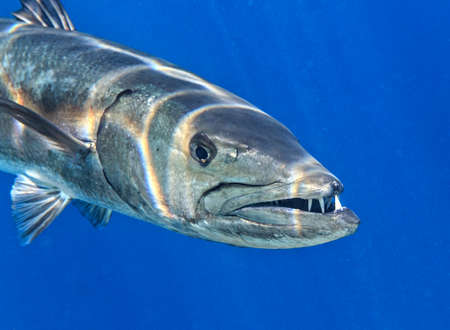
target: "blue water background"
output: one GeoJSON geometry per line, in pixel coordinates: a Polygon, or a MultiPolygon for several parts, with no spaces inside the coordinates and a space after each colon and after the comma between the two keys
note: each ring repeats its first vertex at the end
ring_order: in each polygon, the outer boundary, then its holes
{"type": "MultiPolygon", "coordinates": [[[[162,57],[242,96],[283,122],[298,136],[303,146],[341,179],[345,186],[343,201],[359,215],[362,222],[355,235],[317,247],[280,251],[237,248],[187,237],[115,213],[105,230],[97,231],[71,206],[29,247],[19,247],[10,210],[9,191],[15,177],[1,173],[0,200],[0,329],[406,329],[450,329],[450,257],[449,180],[450,1],[331,1],[215,0],[87,1],[65,0],[64,4],[78,29],[162,57]]],[[[20,6],[16,0],[1,0],[0,14],[5,17],[20,6]]]]}

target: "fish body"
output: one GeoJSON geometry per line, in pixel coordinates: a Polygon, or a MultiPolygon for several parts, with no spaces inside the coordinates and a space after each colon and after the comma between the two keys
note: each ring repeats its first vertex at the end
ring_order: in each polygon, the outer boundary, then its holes
{"type": "Polygon", "coordinates": [[[340,181],[303,149],[293,134],[280,123],[245,100],[165,61],[89,35],[74,31],[72,23],[58,1],[23,0],[23,9],[15,14],[20,20],[0,19],[0,100],[0,170],[19,175],[12,190],[13,212],[22,242],[27,244],[49,225],[71,200],[95,226],[108,224],[112,210],[189,235],[240,246],[267,248],[287,248],[314,245],[345,236],[356,231],[359,221],[352,211],[341,207],[337,196],[343,189],[340,181]]]}

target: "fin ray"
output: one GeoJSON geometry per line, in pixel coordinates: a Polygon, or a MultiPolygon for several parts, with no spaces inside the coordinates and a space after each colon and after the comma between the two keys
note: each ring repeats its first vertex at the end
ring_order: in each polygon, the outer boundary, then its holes
{"type": "Polygon", "coordinates": [[[28,127],[33,129],[45,137],[62,150],[72,152],[76,154],[80,153],[85,156],[90,150],[90,146],[82,141],[63,131],[58,127],[43,117],[31,110],[23,106],[9,100],[0,97],[0,112],[6,113],[12,116],[12,117],[28,127]]]}
{"type": "Polygon", "coordinates": [[[75,29],[67,13],[59,0],[21,0],[22,6],[23,8],[13,13],[16,18],[24,22],[58,29],[62,29],[68,31],[74,31],[75,29]]]}
{"type": "Polygon", "coordinates": [[[84,216],[89,220],[94,227],[106,226],[109,222],[111,216],[112,210],[95,205],[79,200],[73,200],[73,204],[80,212],[84,216]]]}
{"type": "Polygon", "coordinates": [[[43,184],[36,182],[29,178],[23,175],[19,175],[16,179],[11,191],[12,207],[12,211],[22,245],[27,245],[41,233],[62,211],[70,201],[70,197],[56,188],[47,187],[43,184]]]}

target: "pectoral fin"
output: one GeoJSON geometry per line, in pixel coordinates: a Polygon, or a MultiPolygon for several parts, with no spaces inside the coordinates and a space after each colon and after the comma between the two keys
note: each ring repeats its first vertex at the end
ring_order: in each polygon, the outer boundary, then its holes
{"type": "Polygon", "coordinates": [[[74,200],[73,203],[74,206],[77,207],[81,214],[87,218],[91,223],[95,227],[106,226],[109,222],[111,216],[112,210],[95,205],[79,200],[74,200]]]}
{"type": "Polygon", "coordinates": [[[39,133],[45,137],[57,147],[64,151],[76,154],[87,155],[90,150],[90,145],[82,141],[63,131],[51,122],[33,111],[12,101],[0,97],[0,112],[7,113],[23,124],[39,133]]]}
{"type": "Polygon", "coordinates": [[[23,175],[19,175],[16,179],[11,192],[13,216],[15,220],[17,229],[19,233],[19,237],[23,245],[27,245],[43,231],[62,211],[70,201],[70,197],[56,188],[48,187],[29,178],[23,175]]]}

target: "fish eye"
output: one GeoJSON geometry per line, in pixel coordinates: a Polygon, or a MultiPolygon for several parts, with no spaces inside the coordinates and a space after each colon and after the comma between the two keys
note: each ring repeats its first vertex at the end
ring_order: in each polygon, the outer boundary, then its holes
{"type": "Polygon", "coordinates": [[[205,167],[213,160],[217,153],[216,145],[211,141],[205,133],[201,132],[195,135],[191,140],[190,145],[190,151],[191,157],[197,161],[201,166],[205,167]]]}
{"type": "Polygon", "coordinates": [[[196,148],[195,152],[198,159],[202,162],[206,162],[209,157],[209,153],[208,152],[203,146],[199,145],[196,148]]]}

